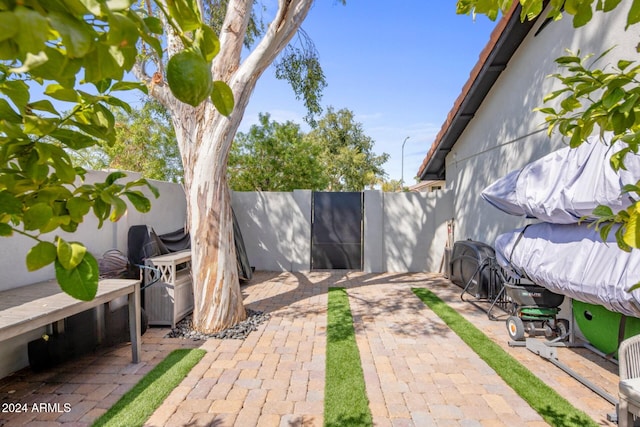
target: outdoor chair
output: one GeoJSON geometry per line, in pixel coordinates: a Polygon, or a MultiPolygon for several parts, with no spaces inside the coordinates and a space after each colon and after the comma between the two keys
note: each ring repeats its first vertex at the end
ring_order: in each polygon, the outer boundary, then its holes
{"type": "Polygon", "coordinates": [[[618,425],[621,427],[632,427],[634,424],[634,418],[640,415],[640,335],[636,335],[625,340],[621,343],[618,351],[619,369],[619,394],[618,425]]]}

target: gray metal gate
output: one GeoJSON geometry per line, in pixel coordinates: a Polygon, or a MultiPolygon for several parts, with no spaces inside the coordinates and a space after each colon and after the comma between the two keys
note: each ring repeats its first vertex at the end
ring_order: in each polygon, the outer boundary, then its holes
{"type": "Polygon", "coordinates": [[[322,269],[348,269],[361,270],[363,262],[362,250],[363,246],[363,192],[314,192],[312,201],[311,252],[311,268],[315,270],[322,269]]]}

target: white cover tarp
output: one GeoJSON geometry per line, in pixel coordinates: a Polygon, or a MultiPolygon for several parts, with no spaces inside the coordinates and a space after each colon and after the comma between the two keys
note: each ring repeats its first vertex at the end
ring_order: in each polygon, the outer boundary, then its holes
{"type": "Polygon", "coordinates": [[[640,281],[640,250],[635,249],[628,253],[619,249],[615,241],[614,230],[609,234],[607,242],[602,241],[597,231],[585,224],[561,224],[539,223],[498,236],[495,243],[496,256],[499,264],[516,277],[527,277],[537,284],[557,293],[569,296],[580,301],[601,305],[612,311],[640,318],[640,290],[628,292],[629,288],[640,281]]]}
{"type": "Polygon", "coordinates": [[[640,156],[632,153],[626,156],[625,161],[628,170],[622,170],[617,174],[610,165],[611,155],[625,146],[617,144],[609,146],[601,142],[598,137],[593,137],[575,149],[563,148],[508,174],[485,189],[482,193],[482,197],[497,208],[509,214],[539,219],[543,221],[559,224],[577,223],[582,216],[589,216],[598,205],[607,205],[616,212],[629,206],[631,202],[628,195],[621,196],[621,188],[627,184],[635,184],[640,178],[640,156]]]}

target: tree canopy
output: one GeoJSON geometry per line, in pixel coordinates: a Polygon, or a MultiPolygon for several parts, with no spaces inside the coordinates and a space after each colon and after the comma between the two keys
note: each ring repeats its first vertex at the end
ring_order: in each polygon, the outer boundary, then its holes
{"type": "Polygon", "coordinates": [[[323,147],[323,160],[329,180],[327,190],[334,191],[361,191],[366,188],[374,186],[380,179],[386,176],[383,166],[390,156],[386,153],[377,156],[373,150],[374,140],[365,134],[362,125],[354,120],[354,113],[346,108],[336,111],[330,106],[323,117],[318,121],[318,125],[308,135],[312,142],[323,147]]]}
{"type": "Polygon", "coordinates": [[[247,134],[238,133],[229,159],[230,188],[240,191],[290,191],[297,189],[348,191],[360,191],[381,181],[386,175],[382,166],[388,158],[386,152],[379,156],[373,153],[373,140],[364,134],[361,124],[355,122],[353,113],[345,108],[336,112],[331,106],[319,121],[316,128],[306,134],[300,130],[300,126],[290,121],[282,124],[270,120],[269,114],[260,114],[260,125],[253,125],[247,134]]]}
{"type": "Polygon", "coordinates": [[[252,125],[248,133],[238,132],[231,151],[228,164],[229,182],[231,189],[238,191],[292,191],[296,189],[307,189],[318,190],[326,187],[328,180],[324,173],[324,166],[321,161],[322,147],[311,142],[300,129],[299,125],[290,121],[279,123],[270,119],[270,114],[259,114],[259,125],[252,125]]]}
{"type": "Polygon", "coordinates": [[[141,109],[132,109],[130,113],[125,114],[119,111],[115,113],[115,121],[116,137],[113,145],[102,144],[69,153],[76,164],[89,169],[110,169],[140,172],[143,178],[152,179],[178,183],[182,181],[183,171],[179,152],[175,136],[175,132],[166,109],[156,101],[149,99],[145,99],[141,109]]]}

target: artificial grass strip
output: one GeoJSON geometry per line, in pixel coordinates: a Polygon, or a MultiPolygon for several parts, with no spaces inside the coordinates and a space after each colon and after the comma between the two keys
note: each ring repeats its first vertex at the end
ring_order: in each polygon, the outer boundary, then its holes
{"type": "Polygon", "coordinates": [[[586,414],[575,407],[532,373],[524,366],[472,324],[432,292],[423,288],[412,288],[413,292],[428,306],[468,345],[518,394],[552,426],[561,427],[574,426],[578,427],[591,426],[598,426],[598,424],[586,414]]]}
{"type": "Polygon", "coordinates": [[[127,427],[142,426],[158,407],[196,364],[197,364],[207,352],[201,349],[178,349],[170,353],[167,357],[148,373],[129,391],[125,394],[104,414],[93,424],[94,427],[103,426],[114,427],[118,426],[127,427]]]}
{"type": "Polygon", "coordinates": [[[324,409],[324,424],[328,427],[361,426],[371,426],[372,422],[358,347],[356,343],[352,317],[347,293],[345,288],[337,288],[331,287],[328,293],[328,310],[326,356],[325,394],[324,409]]]}

